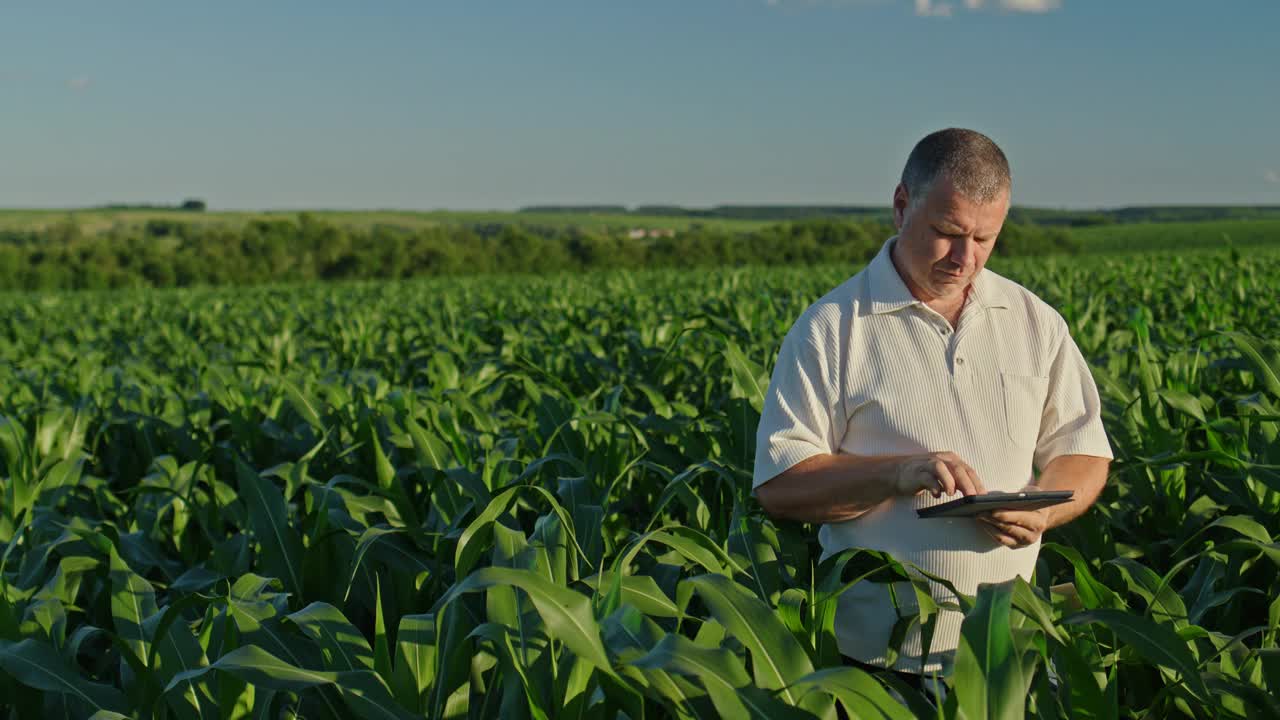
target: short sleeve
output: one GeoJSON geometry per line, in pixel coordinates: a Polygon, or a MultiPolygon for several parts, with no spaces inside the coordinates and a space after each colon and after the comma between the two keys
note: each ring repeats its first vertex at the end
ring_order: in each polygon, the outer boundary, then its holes
{"type": "Polygon", "coordinates": [[[836,453],[841,442],[845,420],[835,370],[839,365],[836,348],[822,349],[803,325],[797,323],[783,340],[765,397],[756,437],[756,450],[753,475],[753,489],[811,456],[836,453]]]}
{"type": "Polygon", "coordinates": [[[1101,420],[1101,403],[1095,382],[1084,358],[1063,323],[1063,334],[1050,367],[1049,385],[1034,457],[1036,467],[1041,470],[1057,457],[1074,454],[1113,458],[1112,451],[1101,420]]]}

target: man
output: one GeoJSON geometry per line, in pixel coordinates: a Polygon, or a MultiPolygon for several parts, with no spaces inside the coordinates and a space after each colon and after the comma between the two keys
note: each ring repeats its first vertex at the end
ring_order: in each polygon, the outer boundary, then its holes
{"type": "MultiPolygon", "coordinates": [[[[892,199],[897,230],[867,267],[807,308],[784,338],[771,379],[758,431],[753,485],[759,502],[773,516],[819,524],[824,558],[854,546],[880,550],[953,582],[962,593],[975,594],[979,584],[1032,575],[1043,532],[1080,516],[1105,486],[1111,450],[1100,420],[1100,402],[1093,379],[1061,316],[1025,288],[983,268],[996,243],[1010,204],[1011,180],[1006,156],[988,137],[970,130],[948,129],[928,135],[913,148],[892,199]],[[1033,483],[1037,489],[1069,489],[1075,492],[1072,502],[1037,511],[992,511],[976,518],[919,519],[916,509],[987,491],[1017,491],[1033,483]]],[[[886,652],[898,616],[886,585],[864,581],[843,594],[837,602],[836,635],[840,653],[860,664],[920,674],[922,647],[918,624],[908,633],[892,666],[886,652]]],[[[960,612],[941,613],[924,673],[949,672],[959,638],[960,612]]],[[[913,594],[896,593],[905,612],[915,612],[913,594]]],[[[936,600],[955,599],[936,582],[930,585],[936,600]]]]}

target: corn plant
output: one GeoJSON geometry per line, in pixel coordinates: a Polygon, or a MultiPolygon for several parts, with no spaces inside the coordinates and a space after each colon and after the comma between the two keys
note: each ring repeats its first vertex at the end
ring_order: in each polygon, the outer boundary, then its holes
{"type": "Polygon", "coordinates": [[[1006,262],[997,267],[1059,308],[1095,372],[1117,461],[1104,495],[1088,515],[1047,535],[1035,575],[937,604],[922,573],[885,554],[855,548],[818,563],[816,528],[768,519],[748,492],[762,392],[782,335],[802,309],[857,268],[636,272],[343,285],[0,296],[0,717],[7,718],[775,718],[1009,718],[1280,717],[1280,441],[1280,352],[1273,298],[1280,296],[1280,254],[1258,252],[1006,262]],[[888,675],[842,666],[835,642],[835,598],[857,582],[905,582],[917,600],[894,631],[932,627],[941,613],[964,613],[962,637],[942,702],[888,675]]]}

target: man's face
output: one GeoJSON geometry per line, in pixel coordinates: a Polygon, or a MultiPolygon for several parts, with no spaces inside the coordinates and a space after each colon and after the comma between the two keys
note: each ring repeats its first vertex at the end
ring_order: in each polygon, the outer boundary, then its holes
{"type": "Polygon", "coordinates": [[[964,289],[983,268],[993,248],[1009,208],[1009,194],[1006,190],[996,200],[986,203],[977,203],[961,195],[947,176],[936,179],[924,200],[908,213],[909,198],[905,185],[899,184],[894,193],[894,220],[899,232],[893,259],[906,285],[917,298],[926,302],[934,300],[952,300],[963,296],[964,289]]]}

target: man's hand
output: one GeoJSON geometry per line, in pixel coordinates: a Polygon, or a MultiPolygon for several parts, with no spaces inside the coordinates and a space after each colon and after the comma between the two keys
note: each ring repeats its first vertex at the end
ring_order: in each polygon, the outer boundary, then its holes
{"type": "Polygon", "coordinates": [[[1049,507],[1036,510],[996,510],[974,516],[979,520],[984,531],[999,543],[1012,548],[1026,547],[1037,542],[1048,527],[1049,517],[1049,507]]]}
{"type": "Polygon", "coordinates": [[[975,470],[953,452],[945,451],[907,457],[900,464],[894,479],[894,489],[897,495],[917,495],[923,492],[931,492],[935,498],[959,492],[963,495],[980,495],[986,492],[975,470]]]}
{"type": "MultiPolygon", "coordinates": [[[[995,540],[1008,547],[1015,548],[1027,547],[1037,542],[1049,527],[1051,507],[1034,510],[994,510],[982,513],[975,516],[983,530],[995,540]]],[[[1025,486],[1023,490],[1037,491],[1044,489],[1034,485],[1025,486]]]]}
{"type": "Polygon", "coordinates": [[[975,516],[984,530],[995,540],[1009,547],[1023,547],[1035,543],[1045,531],[1065,524],[1084,513],[1095,501],[1105,485],[1110,459],[1084,455],[1063,455],[1052,460],[1034,483],[1027,485],[1023,490],[1072,490],[1075,494],[1071,502],[1033,511],[992,511],[975,516]]]}

